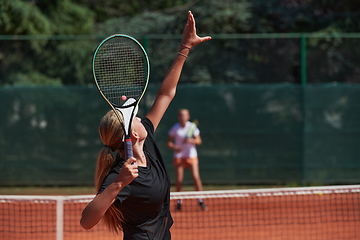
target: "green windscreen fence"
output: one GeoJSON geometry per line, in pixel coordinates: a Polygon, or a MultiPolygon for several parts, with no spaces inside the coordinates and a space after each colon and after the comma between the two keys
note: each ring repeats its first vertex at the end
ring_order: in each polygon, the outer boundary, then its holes
{"type": "MultiPolygon", "coordinates": [[[[172,162],[172,152],[166,148],[167,132],[177,120],[177,109],[182,108],[189,108],[192,118],[198,119],[203,143],[198,148],[201,178],[204,184],[227,184],[320,183],[325,184],[348,183],[360,183],[360,86],[355,84],[324,84],[318,85],[270,84],[268,85],[213,85],[209,86],[179,85],[177,94],[156,131],[156,139],[164,158],[173,183],[175,178],[172,162]]],[[[0,124],[0,186],[31,185],[93,185],[93,176],[97,155],[102,146],[98,133],[98,125],[102,116],[110,109],[93,85],[88,86],[56,87],[0,87],[0,107],[1,111],[0,124]]],[[[143,117],[148,110],[156,95],[159,86],[149,86],[140,107],[138,116],[143,117]]],[[[191,179],[188,173],[184,181],[191,184],[191,179]]]]}

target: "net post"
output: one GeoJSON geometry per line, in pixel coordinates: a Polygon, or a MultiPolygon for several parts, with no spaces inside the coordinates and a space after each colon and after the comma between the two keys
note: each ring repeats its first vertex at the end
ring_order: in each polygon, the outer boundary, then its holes
{"type": "Polygon", "coordinates": [[[64,207],[64,197],[62,196],[58,196],[56,200],[56,240],[63,240],[63,225],[64,207]]]}
{"type": "Polygon", "coordinates": [[[302,120],[302,137],[301,142],[302,140],[301,159],[301,184],[304,188],[306,185],[307,180],[306,167],[305,143],[306,111],[306,101],[305,96],[307,80],[306,75],[306,70],[307,72],[306,65],[306,36],[305,34],[301,34],[301,100],[303,117],[302,120]]]}
{"type": "Polygon", "coordinates": [[[306,68],[306,36],[305,34],[301,34],[301,82],[302,86],[305,86],[307,81],[306,74],[307,69],[306,68]]]}

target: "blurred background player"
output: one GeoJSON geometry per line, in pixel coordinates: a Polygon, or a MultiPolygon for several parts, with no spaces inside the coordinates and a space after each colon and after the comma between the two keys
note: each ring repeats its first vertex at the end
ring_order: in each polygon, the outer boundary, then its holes
{"type": "MultiPolygon", "coordinates": [[[[196,146],[202,144],[202,140],[200,136],[200,131],[194,123],[189,121],[190,117],[190,113],[188,109],[180,109],[178,112],[178,118],[179,122],[174,125],[169,131],[168,134],[167,147],[174,151],[173,165],[174,165],[176,177],[176,191],[180,192],[182,187],[183,180],[184,174],[184,168],[189,168],[196,191],[202,191],[202,183],[200,178],[199,169],[199,164],[197,151],[196,146]]],[[[208,209],[208,208],[200,197],[199,204],[203,211],[208,209]]],[[[181,200],[178,200],[177,209],[181,210],[181,200]]]]}

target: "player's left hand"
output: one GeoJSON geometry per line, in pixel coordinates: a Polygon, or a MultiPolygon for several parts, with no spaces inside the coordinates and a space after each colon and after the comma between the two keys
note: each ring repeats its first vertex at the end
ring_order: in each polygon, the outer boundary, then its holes
{"type": "Polygon", "coordinates": [[[187,23],[183,31],[183,42],[181,42],[187,46],[192,47],[193,47],[200,43],[210,40],[212,38],[209,36],[203,37],[199,37],[196,32],[195,21],[193,14],[192,14],[190,10],[188,13],[188,18],[187,23]]]}

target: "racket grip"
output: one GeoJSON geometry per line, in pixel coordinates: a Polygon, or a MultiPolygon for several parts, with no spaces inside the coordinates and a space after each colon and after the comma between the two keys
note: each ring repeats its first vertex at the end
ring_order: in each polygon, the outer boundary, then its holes
{"type": "Polygon", "coordinates": [[[132,146],[131,138],[126,138],[124,142],[125,156],[126,159],[124,160],[128,160],[131,157],[133,157],[133,153],[132,146]]]}

